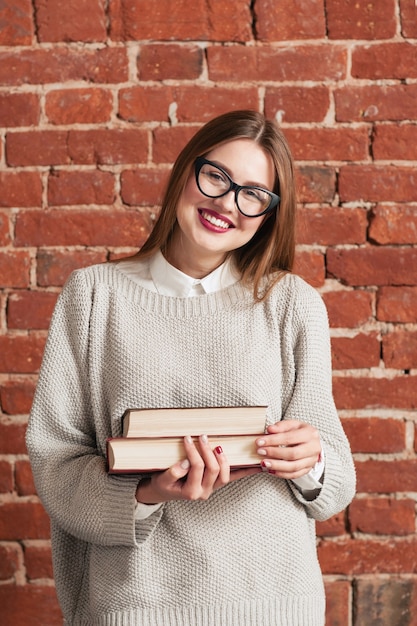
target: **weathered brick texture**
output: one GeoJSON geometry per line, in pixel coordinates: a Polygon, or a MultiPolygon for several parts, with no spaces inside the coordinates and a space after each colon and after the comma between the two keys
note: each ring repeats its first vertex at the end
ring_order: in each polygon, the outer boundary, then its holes
{"type": "Polygon", "coordinates": [[[274,0],[196,0],[192,6],[183,0],[73,0],[5,0],[0,5],[0,622],[6,626],[55,626],[62,623],[53,585],[49,537],[49,521],[37,497],[25,447],[25,430],[52,311],[59,291],[73,269],[126,255],[142,245],[151,229],[172,160],[198,127],[213,116],[232,108],[252,107],[278,119],[295,155],[299,203],[296,270],[321,292],[329,313],[333,358],[335,399],[356,460],[359,492],[349,509],[317,525],[319,556],[323,569],[328,600],[327,626],[411,626],[416,625],[417,365],[417,8],[415,0],[298,0],[292,3],[274,0]]]}

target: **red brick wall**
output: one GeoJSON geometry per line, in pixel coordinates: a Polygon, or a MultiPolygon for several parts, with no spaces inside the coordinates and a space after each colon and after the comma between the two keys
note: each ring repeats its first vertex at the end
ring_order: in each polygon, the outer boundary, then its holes
{"type": "Polygon", "coordinates": [[[2,624],[53,626],[60,623],[51,570],[48,520],[36,496],[25,449],[24,433],[52,308],[61,286],[72,269],[132,251],[143,242],[149,232],[169,165],[178,151],[201,123],[228,109],[250,107],[278,117],[289,139],[297,164],[300,210],[297,270],[322,292],[329,310],[333,345],[335,398],[354,451],[358,476],[358,495],[349,510],[318,526],[320,555],[328,592],[328,626],[405,626],[417,623],[417,543],[415,505],[417,496],[417,210],[417,9],[415,0],[227,0],[68,0],[5,0],[0,3],[0,279],[0,295],[0,605],[2,624]]]}

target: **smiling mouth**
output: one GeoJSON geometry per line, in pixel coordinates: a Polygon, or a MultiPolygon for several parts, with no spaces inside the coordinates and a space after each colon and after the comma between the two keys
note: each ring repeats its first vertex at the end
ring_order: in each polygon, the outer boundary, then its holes
{"type": "Polygon", "coordinates": [[[200,210],[200,214],[203,218],[214,226],[225,229],[234,228],[234,226],[230,223],[225,221],[220,218],[216,217],[210,213],[204,210],[200,210]]]}

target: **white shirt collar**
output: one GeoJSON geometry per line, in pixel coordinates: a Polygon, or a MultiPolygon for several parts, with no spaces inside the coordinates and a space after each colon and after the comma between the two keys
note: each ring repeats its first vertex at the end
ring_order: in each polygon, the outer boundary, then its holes
{"type": "Polygon", "coordinates": [[[233,264],[232,259],[227,259],[224,263],[202,279],[195,279],[185,274],[170,264],[159,250],[149,261],[149,267],[150,275],[158,293],[164,295],[178,297],[187,297],[211,293],[228,287],[235,283],[239,280],[239,275],[233,264]]]}

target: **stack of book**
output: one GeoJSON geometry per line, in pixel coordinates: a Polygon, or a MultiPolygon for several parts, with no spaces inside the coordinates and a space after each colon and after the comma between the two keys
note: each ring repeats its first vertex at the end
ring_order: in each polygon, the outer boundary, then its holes
{"type": "Polygon", "coordinates": [[[232,468],[247,467],[259,464],[261,460],[256,451],[255,439],[264,433],[266,416],[266,406],[243,406],[237,407],[170,408],[144,409],[127,409],[122,418],[122,436],[107,439],[107,454],[108,470],[111,474],[148,472],[164,470],[186,457],[184,446],[184,436],[191,436],[198,446],[198,437],[203,434],[208,435],[211,448],[221,446],[232,468]]]}

